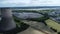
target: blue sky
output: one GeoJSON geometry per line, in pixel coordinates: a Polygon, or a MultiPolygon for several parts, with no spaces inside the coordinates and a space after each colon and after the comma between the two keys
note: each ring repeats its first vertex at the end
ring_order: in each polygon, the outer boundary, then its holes
{"type": "Polygon", "coordinates": [[[60,0],[0,0],[0,7],[15,7],[28,6],[60,6],[60,0]]]}

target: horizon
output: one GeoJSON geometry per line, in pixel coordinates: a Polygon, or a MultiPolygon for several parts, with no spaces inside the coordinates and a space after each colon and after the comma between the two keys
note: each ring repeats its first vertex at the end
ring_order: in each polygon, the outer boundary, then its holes
{"type": "Polygon", "coordinates": [[[41,8],[45,9],[48,8],[49,10],[49,8],[53,9],[57,8],[60,9],[60,6],[29,6],[27,7],[0,7],[1,8],[6,8],[17,9],[43,9],[41,8]]]}

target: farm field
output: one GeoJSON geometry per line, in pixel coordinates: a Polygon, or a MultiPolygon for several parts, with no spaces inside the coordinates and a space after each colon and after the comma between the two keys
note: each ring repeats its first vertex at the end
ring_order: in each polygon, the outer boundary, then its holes
{"type": "MultiPolygon", "coordinates": [[[[32,22],[32,23],[29,23],[29,21],[36,21],[38,23],[38,22],[42,22],[44,26],[44,24],[47,25],[49,28],[53,28],[54,30],[56,30],[57,33],[60,32],[60,28],[59,27],[60,27],[59,21],[58,21],[59,19],[54,19],[60,17],[59,14],[60,14],[60,11],[59,10],[16,10],[16,11],[13,11],[13,13],[16,13],[14,16],[18,19],[18,20],[23,21],[24,24],[24,20],[29,20],[26,22],[26,24],[28,23],[28,24],[35,24],[32,22]],[[29,16],[28,15],[29,13],[35,13],[35,14],[37,13],[43,15],[38,18],[35,18],[32,16],[33,18],[29,18],[29,16]],[[18,17],[19,16],[19,14],[17,14],[17,13],[22,13],[20,15],[22,15],[23,13],[26,13],[26,16],[24,15],[26,17],[27,16],[27,18],[23,18],[21,19],[21,17],[18,17]],[[58,13],[57,13],[58,15],[55,14],[55,13],[52,13],[58,11],[58,13]],[[52,17],[55,17],[55,18],[52,17]],[[44,23],[44,22],[46,22],[44,23]],[[52,14],[52,15],[51,15],[52,14]],[[16,15],[16,16],[15,15],[16,15]]],[[[30,26],[31,26],[31,25],[30,26]]],[[[34,27],[34,26],[33,26],[34,27]]],[[[42,26],[41,27],[42,27],[42,26]]]]}

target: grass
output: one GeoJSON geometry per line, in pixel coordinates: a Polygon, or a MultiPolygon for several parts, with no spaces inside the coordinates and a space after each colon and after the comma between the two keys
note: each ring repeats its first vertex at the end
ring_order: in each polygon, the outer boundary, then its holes
{"type": "Polygon", "coordinates": [[[53,28],[57,30],[57,32],[60,32],[60,24],[59,24],[56,22],[50,19],[49,19],[45,21],[48,26],[53,28]]]}

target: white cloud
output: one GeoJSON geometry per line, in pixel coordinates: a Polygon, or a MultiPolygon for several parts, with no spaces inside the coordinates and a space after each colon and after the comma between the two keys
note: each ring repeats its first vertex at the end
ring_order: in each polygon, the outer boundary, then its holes
{"type": "Polygon", "coordinates": [[[9,6],[60,6],[60,0],[2,0],[4,1],[0,1],[1,6],[2,5],[9,6]]]}

